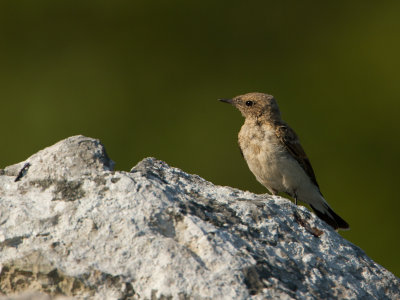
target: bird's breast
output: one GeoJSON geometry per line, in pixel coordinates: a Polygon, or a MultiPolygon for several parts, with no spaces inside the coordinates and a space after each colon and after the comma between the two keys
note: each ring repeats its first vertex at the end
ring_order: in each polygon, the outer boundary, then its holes
{"type": "Polygon", "coordinates": [[[259,182],[271,189],[280,188],[281,182],[280,162],[285,154],[283,147],[275,134],[275,130],[271,125],[267,124],[261,125],[244,123],[239,133],[239,145],[246,161],[250,169],[259,182]]]}

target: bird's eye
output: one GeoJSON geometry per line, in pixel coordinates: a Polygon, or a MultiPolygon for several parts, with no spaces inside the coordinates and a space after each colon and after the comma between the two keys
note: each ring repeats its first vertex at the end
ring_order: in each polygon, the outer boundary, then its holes
{"type": "Polygon", "coordinates": [[[246,103],[246,106],[252,106],[254,104],[253,101],[246,101],[245,105],[246,103]]]}

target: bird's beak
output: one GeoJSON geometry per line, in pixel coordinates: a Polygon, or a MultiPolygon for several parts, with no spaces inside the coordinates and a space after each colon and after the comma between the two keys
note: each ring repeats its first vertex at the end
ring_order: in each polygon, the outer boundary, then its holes
{"type": "Polygon", "coordinates": [[[233,103],[233,100],[231,99],[218,99],[219,101],[231,104],[233,103]]]}

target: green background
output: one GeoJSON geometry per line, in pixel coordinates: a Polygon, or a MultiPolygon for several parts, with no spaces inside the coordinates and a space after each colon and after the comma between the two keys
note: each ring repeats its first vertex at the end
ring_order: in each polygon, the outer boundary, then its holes
{"type": "Polygon", "coordinates": [[[340,234],[363,249],[373,260],[400,276],[399,188],[400,36],[400,2],[369,1],[92,1],[0,1],[0,31],[1,167],[21,161],[41,149],[71,135],[81,134],[101,139],[118,170],[128,170],[144,157],[154,156],[188,172],[197,174],[219,185],[227,185],[263,194],[267,190],[258,183],[248,169],[238,150],[237,135],[243,120],[239,112],[216,100],[254,91],[268,92],[276,97],[285,120],[296,130],[313,165],[322,191],[330,204],[352,226],[350,231],[340,234]]]}

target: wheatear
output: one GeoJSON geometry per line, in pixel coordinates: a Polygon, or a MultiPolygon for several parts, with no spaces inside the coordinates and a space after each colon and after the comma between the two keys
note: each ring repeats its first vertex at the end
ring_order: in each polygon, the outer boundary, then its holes
{"type": "Polygon", "coordinates": [[[220,99],[220,101],[232,104],[240,111],[245,118],[245,122],[241,128],[238,138],[240,149],[251,171],[259,182],[265,186],[273,195],[283,192],[294,198],[297,205],[297,200],[309,204],[317,216],[336,229],[349,229],[349,224],[334,212],[321,194],[314,172],[309,160],[302,147],[296,134],[281,118],[280,110],[273,96],[262,93],[250,93],[229,99],[220,99]]]}

